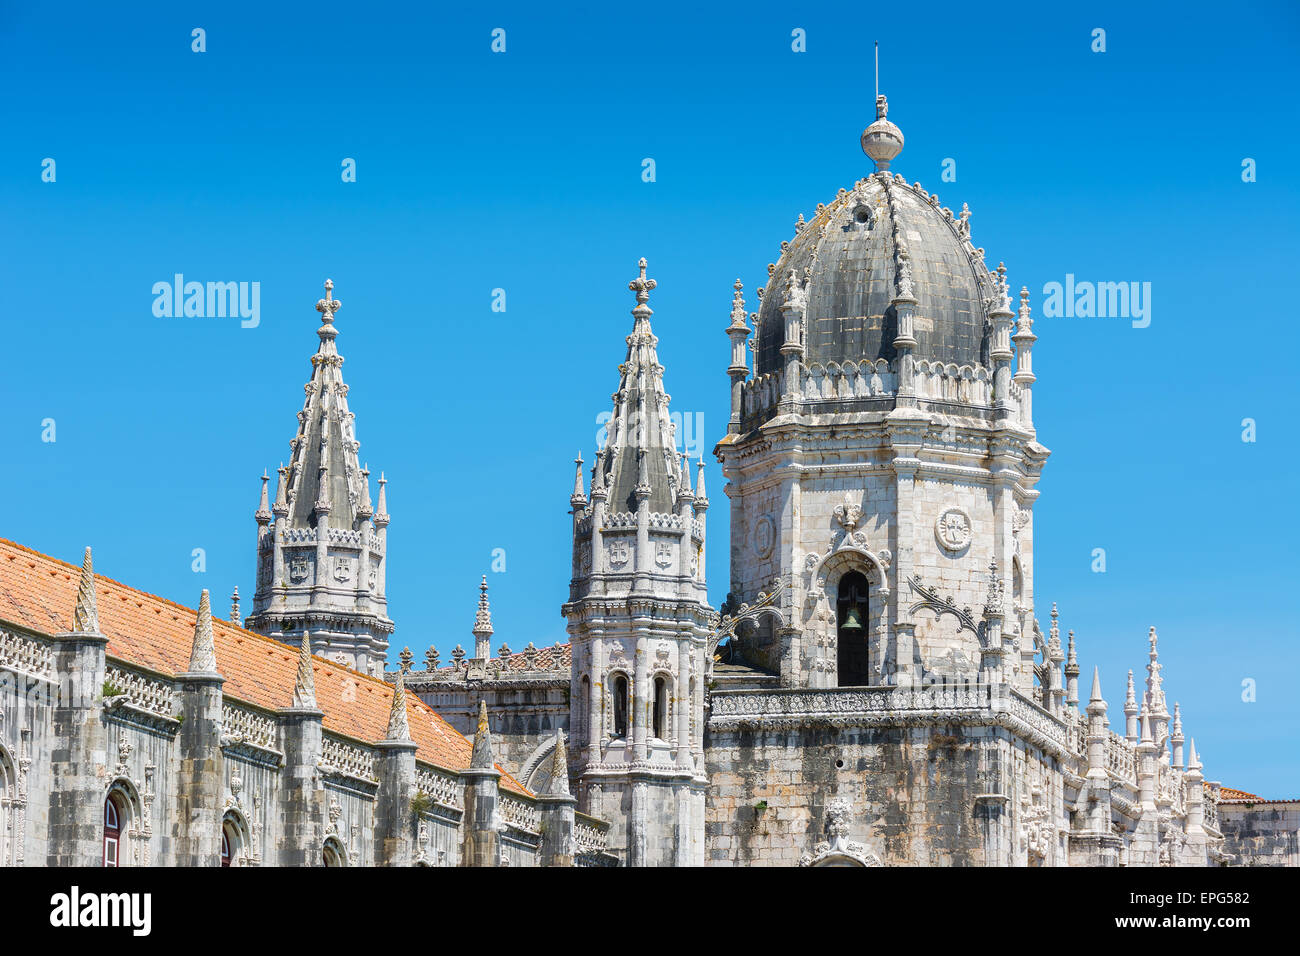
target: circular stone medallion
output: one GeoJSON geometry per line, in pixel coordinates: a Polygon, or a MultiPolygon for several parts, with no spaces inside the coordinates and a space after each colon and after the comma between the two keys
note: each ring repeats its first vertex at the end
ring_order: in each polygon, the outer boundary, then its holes
{"type": "Polygon", "coordinates": [[[942,547],[949,552],[959,552],[968,545],[972,536],[972,524],[968,513],[960,507],[950,507],[939,514],[935,524],[936,537],[942,547]]]}

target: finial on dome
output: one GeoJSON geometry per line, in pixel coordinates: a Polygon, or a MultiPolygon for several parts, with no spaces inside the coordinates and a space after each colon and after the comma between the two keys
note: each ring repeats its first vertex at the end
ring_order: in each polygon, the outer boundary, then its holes
{"type": "Polygon", "coordinates": [[[861,138],[861,146],[864,153],[875,162],[876,172],[887,172],[890,168],[890,163],[901,151],[904,145],[904,137],[899,127],[887,119],[888,107],[886,95],[879,94],[876,100],[876,120],[863,131],[861,138]]]}
{"type": "Polygon", "coordinates": [[[326,296],[318,301],[316,308],[322,315],[323,324],[317,333],[323,341],[331,340],[337,335],[337,331],[334,327],[335,314],[341,306],[341,301],[333,298],[332,291],[334,285],[331,279],[326,279],[324,285],[326,296]]]}

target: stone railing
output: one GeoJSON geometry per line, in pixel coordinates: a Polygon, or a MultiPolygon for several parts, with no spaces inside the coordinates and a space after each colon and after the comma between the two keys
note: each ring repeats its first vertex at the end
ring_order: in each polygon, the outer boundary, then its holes
{"type": "Polygon", "coordinates": [[[681,531],[685,529],[684,521],[681,515],[650,512],[648,520],[649,527],[653,530],[681,531]]]}
{"type": "Polygon", "coordinates": [[[416,788],[426,793],[437,803],[456,809],[463,809],[463,787],[460,778],[428,765],[417,764],[416,777],[416,788]]]}
{"type": "Polygon", "coordinates": [[[691,519],[691,534],[693,539],[702,541],[704,536],[703,523],[698,519],[691,519]]]}
{"type": "Polygon", "coordinates": [[[0,667],[54,681],[54,657],[52,649],[47,643],[29,638],[7,631],[0,630],[0,667]]]}
{"type": "Polygon", "coordinates": [[[326,734],[323,738],[320,766],[323,771],[343,775],[370,782],[376,782],[375,760],[372,752],[326,734]]]}
{"type": "Polygon", "coordinates": [[[267,751],[278,752],[276,721],[270,716],[234,705],[224,701],[222,709],[222,743],[248,744],[267,751]]]}
{"type": "Polygon", "coordinates": [[[915,380],[916,397],[922,399],[986,406],[991,402],[991,373],[982,367],[950,364],[921,360],[916,363],[915,380]]]}
{"type": "Polygon", "coordinates": [[[776,405],[779,401],[783,390],[783,375],[779,370],[752,378],[742,384],[742,415],[747,416],[776,405]]]}
{"type": "Polygon", "coordinates": [[[362,532],[349,529],[340,529],[330,528],[328,531],[328,542],[331,544],[341,544],[360,548],[361,544],[362,532]]]}
{"type": "Polygon", "coordinates": [[[1219,830],[1219,817],[1216,790],[1209,783],[1202,783],[1203,791],[1203,817],[1205,825],[1217,831],[1219,830]]]}
{"type": "Polygon", "coordinates": [[[1016,691],[1012,691],[1010,701],[1010,712],[1012,716],[1022,721],[1032,729],[1046,738],[1063,750],[1074,752],[1071,747],[1072,737],[1069,726],[1016,691]]]}
{"type": "Polygon", "coordinates": [[[524,831],[534,834],[540,832],[541,815],[540,810],[535,804],[507,794],[502,792],[499,803],[502,818],[507,824],[524,831]]]}
{"type": "Polygon", "coordinates": [[[169,683],[110,664],[106,668],[106,681],[121,693],[105,699],[111,706],[120,699],[145,712],[168,718],[175,718],[178,710],[173,686],[169,683]]]}
{"type": "Polygon", "coordinates": [[[637,526],[637,517],[635,513],[625,512],[610,512],[605,515],[602,532],[617,530],[635,530],[637,526]]]}
{"type": "Polygon", "coordinates": [[[608,836],[609,824],[580,813],[575,813],[574,835],[576,848],[579,853],[600,853],[606,851],[608,847],[608,836]]]}
{"type": "Polygon", "coordinates": [[[1106,766],[1123,780],[1130,783],[1137,784],[1137,757],[1135,749],[1123,738],[1111,731],[1108,736],[1106,752],[1106,766]]]}
{"type": "Polygon", "coordinates": [[[289,544],[308,544],[315,543],[316,539],[316,531],[312,528],[286,528],[280,531],[282,543],[289,544]]]}
{"type": "Polygon", "coordinates": [[[861,362],[848,361],[843,363],[831,362],[824,366],[816,363],[801,369],[802,386],[800,398],[806,402],[812,402],[879,397],[895,394],[897,383],[896,376],[885,359],[872,360],[864,358],[861,362]]]}
{"type": "Polygon", "coordinates": [[[924,712],[987,711],[991,709],[991,687],[986,684],[938,684],[916,689],[891,687],[842,689],[796,689],[720,692],[712,694],[711,720],[722,718],[741,719],[750,718],[858,715],[894,712],[924,712]]]}

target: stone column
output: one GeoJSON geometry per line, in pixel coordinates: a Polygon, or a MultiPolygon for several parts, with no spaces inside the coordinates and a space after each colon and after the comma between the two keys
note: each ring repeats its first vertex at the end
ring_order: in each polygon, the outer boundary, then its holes
{"type": "Polygon", "coordinates": [[[280,866],[315,866],[321,864],[326,818],[326,799],[318,768],[323,745],[323,713],[316,704],[309,632],[304,632],[292,707],[280,712],[280,719],[284,764],[280,772],[281,802],[280,838],[277,857],[280,866]]]}
{"type": "MultiPolygon", "coordinates": [[[[102,693],[106,669],[105,651],[109,639],[100,632],[97,616],[91,550],[86,548],[72,631],[55,634],[53,642],[55,674],[59,684],[51,714],[52,732],[47,854],[48,867],[99,866],[102,860],[105,787],[108,768],[106,727],[102,718],[102,693]]],[[[26,834],[15,832],[12,837],[21,843],[26,834]]]]}
{"type": "Polygon", "coordinates": [[[176,676],[181,685],[182,723],[175,741],[179,760],[176,778],[176,808],[173,825],[174,860],[177,866],[203,867],[220,865],[222,798],[224,791],[224,756],[221,744],[224,677],[217,671],[208,590],[203,590],[201,596],[190,663],[187,671],[176,676]]]}
{"type": "Polygon", "coordinates": [[[470,767],[460,773],[465,782],[461,865],[471,867],[496,867],[500,861],[499,771],[495,766],[485,701],[480,700],[478,721],[470,767]]]}
{"type": "Polygon", "coordinates": [[[566,748],[562,731],[557,730],[551,785],[549,792],[538,796],[537,800],[541,810],[541,822],[542,838],[539,861],[541,866],[554,867],[573,867],[575,852],[575,810],[577,801],[569,791],[566,748]]]}

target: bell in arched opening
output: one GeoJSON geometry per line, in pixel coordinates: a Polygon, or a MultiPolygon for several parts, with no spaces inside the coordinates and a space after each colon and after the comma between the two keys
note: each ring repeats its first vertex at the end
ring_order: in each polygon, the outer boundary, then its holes
{"type": "Polygon", "coordinates": [[[839,584],[837,604],[837,659],[838,685],[842,687],[868,685],[870,681],[868,614],[868,582],[861,573],[853,571],[844,575],[839,584]]]}

